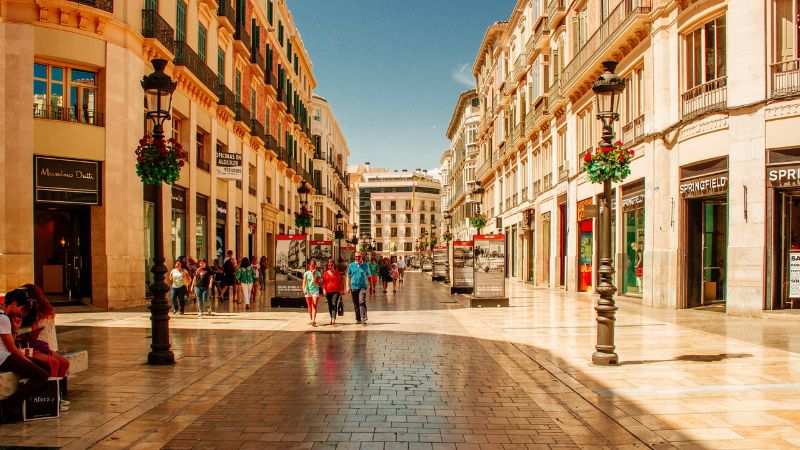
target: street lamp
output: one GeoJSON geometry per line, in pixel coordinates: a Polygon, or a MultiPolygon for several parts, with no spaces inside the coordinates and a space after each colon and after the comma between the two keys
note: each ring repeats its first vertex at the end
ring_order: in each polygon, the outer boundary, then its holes
{"type": "MultiPolygon", "coordinates": [[[[478,196],[478,201],[474,203],[476,203],[476,207],[474,211],[475,215],[482,213],[481,209],[482,207],[482,203],[483,195],[485,191],[477,182],[472,182],[473,188],[470,194],[478,196]]],[[[482,229],[477,229],[477,234],[480,235],[482,229]]]]}
{"type": "MultiPolygon", "coordinates": [[[[445,275],[445,281],[449,286],[450,282],[450,254],[449,250],[450,246],[450,242],[448,239],[445,243],[446,247],[445,275]]],[[[452,216],[450,215],[449,211],[445,211],[443,217],[445,221],[445,234],[450,234],[450,225],[452,216]]]]}
{"type": "MultiPolygon", "coordinates": [[[[615,314],[618,308],[615,304],[614,295],[617,290],[613,283],[614,268],[611,253],[611,180],[606,178],[603,182],[603,196],[600,206],[600,267],[598,268],[599,280],[597,288],[600,298],[595,309],[597,313],[597,337],[596,350],[592,356],[593,363],[597,365],[618,365],[618,356],[615,352],[614,335],[615,314]]],[[[592,88],[596,97],[597,117],[602,123],[601,147],[613,147],[614,132],[613,122],[619,119],[617,108],[621,94],[625,87],[625,81],[614,73],[617,61],[606,61],[602,63],[605,72],[593,83],[592,88]]]]}
{"type": "Polygon", "coordinates": [[[336,230],[337,244],[339,248],[339,254],[337,260],[341,258],[341,239],[344,233],[342,226],[340,222],[343,217],[342,211],[340,209],[335,216],[336,220],[336,230]]]}
{"type": "MultiPolygon", "coordinates": [[[[151,289],[153,295],[149,308],[151,312],[151,350],[148,355],[148,364],[159,365],[175,364],[174,355],[170,348],[169,329],[169,307],[166,297],[169,287],[165,281],[165,275],[168,271],[165,262],[163,247],[163,215],[161,202],[162,192],[162,185],[158,182],[156,189],[154,212],[155,229],[154,238],[155,251],[151,271],[155,277],[151,289]]],[[[156,141],[164,139],[163,123],[170,119],[172,95],[177,85],[164,71],[168,61],[154,58],[151,62],[155,71],[141,79],[141,85],[145,92],[145,106],[147,110],[146,117],[151,121],[153,139],[156,141]]]]}
{"type": "MultiPolygon", "coordinates": [[[[296,190],[300,196],[301,200],[301,209],[300,214],[304,217],[308,215],[308,196],[310,192],[310,188],[308,187],[307,182],[303,180],[300,187],[296,190]]],[[[306,229],[305,222],[302,223],[301,230],[301,234],[305,235],[306,229]]]]}

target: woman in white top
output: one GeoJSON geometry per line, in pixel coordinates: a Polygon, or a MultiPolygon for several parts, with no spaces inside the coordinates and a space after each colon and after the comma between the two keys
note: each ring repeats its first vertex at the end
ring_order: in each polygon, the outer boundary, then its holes
{"type": "Polygon", "coordinates": [[[171,299],[173,307],[173,313],[177,313],[184,314],[186,294],[187,290],[186,286],[190,283],[190,276],[179,260],[175,262],[174,269],[168,274],[168,279],[171,284],[171,299]]]}

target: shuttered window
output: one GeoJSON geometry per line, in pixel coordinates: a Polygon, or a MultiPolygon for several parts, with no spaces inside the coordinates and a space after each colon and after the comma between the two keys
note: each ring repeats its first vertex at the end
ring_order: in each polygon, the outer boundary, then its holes
{"type": "Polygon", "coordinates": [[[177,3],[176,30],[176,41],[186,41],[186,4],[183,0],[178,0],[177,3]]]}
{"type": "Polygon", "coordinates": [[[198,55],[200,60],[205,63],[207,58],[207,30],[201,23],[198,28],[198,55]]]}

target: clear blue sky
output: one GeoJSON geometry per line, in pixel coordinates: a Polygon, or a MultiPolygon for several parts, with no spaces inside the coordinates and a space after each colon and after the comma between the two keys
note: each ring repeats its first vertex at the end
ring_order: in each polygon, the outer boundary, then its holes
{"type": "Polygon", "coordinates": [[[370,161],[372,165],[396,169],[433,168],[439,166],[438,158],[448,145],[445,133],[460,92],[473,87],[472,66],[487,27],[497,21],[508,20],[516,2],[512,0],[411,0],[400,2],[389,0],[286,0],[313,64],[318,85],[315,92],[329,101],[346,137],[351,152],[350,164],[370,161]]]}

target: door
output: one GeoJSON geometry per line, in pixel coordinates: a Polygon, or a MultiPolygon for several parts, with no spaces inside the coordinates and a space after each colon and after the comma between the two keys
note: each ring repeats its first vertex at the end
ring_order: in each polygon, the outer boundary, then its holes
{"type": "Polygon", "coordinates": [[[558,276],[558,286],[564,287],[566,283],[566,252],[567,220],[566,204],[561,204],[559,207],[559,225],[560,229],[559,236],[559,256],[560,258],[558,266],[559,273],[558,276]]]}
{"type": "Polygon", "coordinates": [[[226,249],[225,242],[225,228],[226,228],[224,223],[217,223],[216,228],[216,257],[221,264],[225,256],[226,249]]]}
{"type": "Polygon", "coordinates": [[[776,264],[776,268],[781,275],[779,284],[775,289],[780,289],[779,300],[773,307],[776,309],[793,308],[800,304],[800,272],[797,261],[800,260],[800,195],[782,192],[779,194],[780,200],[780,211],[782,219],[780,226],[780,252],[780,256],[776,264]]]}
{"type": "Polygon", "coordinates": [[[727,235],[727,204],[725,200],[705,200],[703,204],[703,252],[702,261],[703,267],[702,304],[724,303],[726,294],[726,277],[727,235]]]}
{"type": "Polygon", "coordinates": [[[684,276],[685,308],[691,308],[702,305],[702,265],[703,231],[703,204],[702,200],[693,200],[685,200],[684,228],[685,232],[684,247],[684,262],[683,266],[684,276]]]}
{"type": "Polygon", "coordinates": [[[34,274],[34,282],[50,295],[53,302],[91,297],[91,251],[90,218],[89,207],[57,209],[39,208],[35,209],[34,274]]]}

